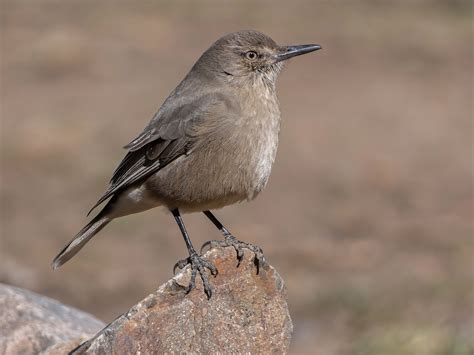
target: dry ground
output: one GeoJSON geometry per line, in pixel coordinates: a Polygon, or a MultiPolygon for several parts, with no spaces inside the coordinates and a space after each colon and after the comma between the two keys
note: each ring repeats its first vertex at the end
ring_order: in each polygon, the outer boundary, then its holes
{"type": "MultiPolygon", "coordinates": [[[[283,122],[278,158],[267,189],[255,202],[226,208],[216,213],[237,236],[262,246],[269,260],[287,281],[289,300],[295,326],[293,353],[324,354],[465,354],[474,353],[474,276],[473,213],[472,10],[470,1],[402,1],[191,2],[1,1],[1,193],[0,282],[18,285],[61,300],[110,321],[170,277],[172,264],[187,252],[172,218],[159,209],[115,221],[58,273],[49,268],[50,260],[87,220],[84,215],[104,189],[113,169],[124,153],[121,147],[138,133],[203,50],[222,34],[245,28],[260,29],[281,43],[320,43],[324,50],[291,61],[278,83],[283,122]]],[[[184,216],[196,246],[220,235],[202,215],[184,216]]]]}

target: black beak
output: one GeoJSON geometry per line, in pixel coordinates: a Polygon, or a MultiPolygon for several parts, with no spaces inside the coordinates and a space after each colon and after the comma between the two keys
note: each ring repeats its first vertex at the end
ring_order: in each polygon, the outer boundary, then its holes
{"type": "Polygon", "coordinates": [[[309,44],[305,45],[298,45],[281,47],[282,51],[278,54],[277,53],[276,60],[277,62],[308,53],[321,49],[321,45],[312,44],[309,44]]]}

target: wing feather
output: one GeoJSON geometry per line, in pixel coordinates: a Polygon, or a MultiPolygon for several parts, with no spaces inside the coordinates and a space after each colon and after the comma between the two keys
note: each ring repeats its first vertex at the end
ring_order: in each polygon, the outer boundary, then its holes
{"type": "Polygon", "coordinates": [[[194,127],[199,124],[206,115],[213,114],[213,110],[227,111],[226,109],[229,105],[229,100],[219,93],[214,93],[202,96],[172,109],[168,108],[167,102],[162,106],[142,133],[135,139],[125,146],[129,151],[114,172],[106,191],[89,212],[89,214],[99,205],[115,194],[120,192],[132,185],[158,171],[179,157],[185,154],[192,148],[194,127]]]}

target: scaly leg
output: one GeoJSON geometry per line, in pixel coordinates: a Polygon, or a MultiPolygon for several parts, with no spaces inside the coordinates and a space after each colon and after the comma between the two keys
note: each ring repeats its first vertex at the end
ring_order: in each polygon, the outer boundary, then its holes
{"type": "Polygon", "coordinates": [[[205,268],[209,269],[212,275],[216,276],[218,272],[215,266],[198,255],[192,244],[178,209],[175,209],[171,211],[181,231],[189,253],[189,257],[185,259],[178,261],[173,268],[173,272],[175,272],[176,268],[182,269],[189,264],[191,268],[191,279],[186,291],[188,294],[195,286],[195,282],[197,271],[199,273],[203,283],[205,293],[210,300],[212,293],[212,289],[209,283],[207,274],[205,268]]]}

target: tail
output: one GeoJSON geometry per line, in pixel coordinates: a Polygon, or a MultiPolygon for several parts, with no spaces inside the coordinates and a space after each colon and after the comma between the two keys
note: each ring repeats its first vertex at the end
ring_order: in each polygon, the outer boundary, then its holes
{"type": "Polygon", "coordinates": [[[54,259],[52,263],[53,269],[56,269],[73,257],[90,239],[109,223],[112,219],[103,213],[99,213],[94,219],[83,228],[81,230],[65,247],[54,259]]]}

